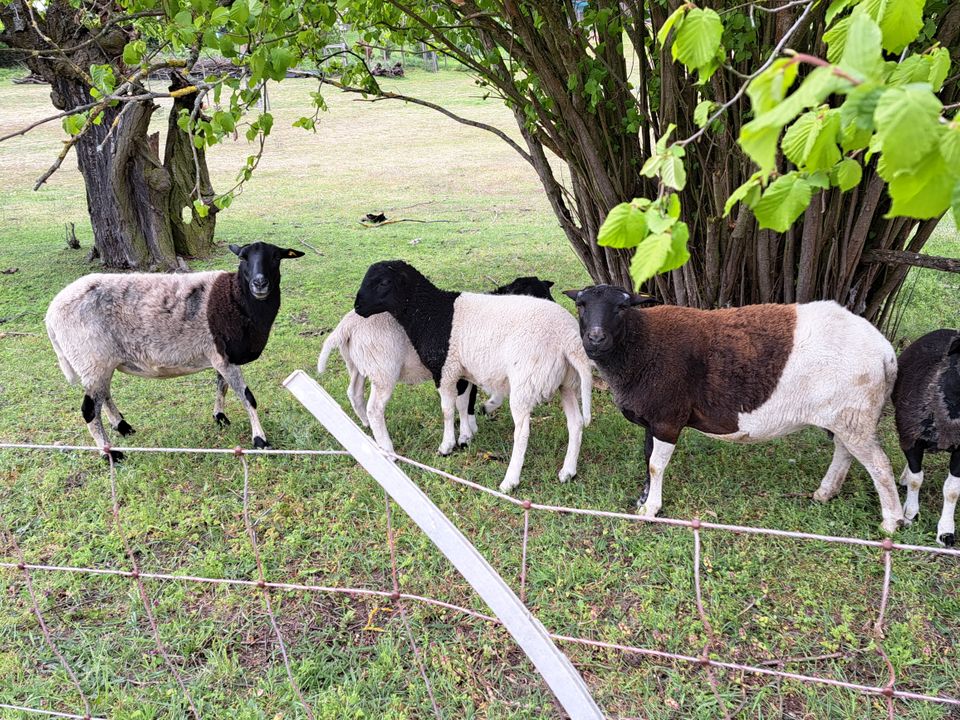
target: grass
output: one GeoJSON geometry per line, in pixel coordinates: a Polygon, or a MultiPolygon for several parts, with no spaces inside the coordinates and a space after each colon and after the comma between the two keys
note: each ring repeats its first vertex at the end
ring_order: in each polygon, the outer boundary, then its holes
{"type": "MultiPolygon", "coordinates": [[[[312,82],[290,81],[270,90],[276,128],[256,179],[217,224],[221,243],[264,240],[308,251],[284,268],[284,303],[264,357],[245,370],[271,441],[280,448],[330,448],[335,443],[279,384],[293,368],[313,368],[322,338],[347,309],[368,263],[387,257],[407,258],[445,286],[484,290],[518,275],[537,274],[565,287],[587,283],[528,167],[499,140],[416,107],[361,102],[334,93],[316,136],[288,127],[308,105],[312,82]],[[370,211],[430,222],[362,229],[356,219],[370,211]]],[[[876,612],[883,569],[879,554],[861,549],[705,533],[703,573],[706,605],[723,645],[716,656],[741,662],[842,654],[788,665],[790,670],[874,684],[886,679],[868,631],[876,612]]],[[[0,440],[89,444],[76,389],[65,384],[43,329],[44,308],[61,287],[90,270],[82,252],[65,249],[62,223],[74,221],[83,247],[91,246],[82,185],[74,167],[65,167],[37,194],[29,189],[56,154],[59,129],[44,127],[0,146],[0,269],[19,268],[0,280],[0,440]]],[[[528,604],[550,630],[696,655],[705,639],[693,602],[690,532],[584,518],[532,515],[528,604]]],[[[831,457],[823,433],[807,432],[773,443],[742,448],[686,433],[673,458],[665,485],[665,515],[877,539],[880,508],[867,474],[856,465],[837,500],[822,506],[809,499],[831,457]]],[[[338,458],[257,458],[251,460],[253,504],[268,579],[381,588],[390,586],[381,491],[354,463],[338,458]]],[[[399,620],[382,601],[276,592],[275,603],[298,681],[319,717],[420,718],[432,713],[399,620]]],[[[255,577],[241,514],[242,471],[232,457],[136,455],[118,470],[125,528],[145,569],[222,577],[255,577]]],[[[152,582],[163,639],[177,657],[204,718],[300,718],[257,590],[152,582]]],[[[34,578],[46,619],[98,712],[117,719],[185,718],[182,696],[156,654],[136,591],[127,579],[39,573],[34,578]]],[[[32,562],[125,568],[127,562],[111,524],[108,474],[99,460],[85,455],[0,451],[0,513],[32,562]]],[[[549,718],[561,714],[539,677],[504,631],[434,609],[410,606],[413,627],[445,718],[549,718]]],[[[885,647],[904,689],[960,696],[960,569],[953,559],[897,554],[885,647]]],[[[555,480],[565,445],[564,423],[557,403],[538,409],[519,493],[540,502],[628,510],[640,486],[642,439],[598,389],[593,424],[585,433],[579,477],[563,486],[555,480]]],[[[717,718],[714,697],[698,668],[566,645],[607,715],[652,718],[717,718]]],[[[145,446],[229,447],[249,444],[249,428],[234,397],[227,398],[234,425],[220,431],[211,420],[213,378],[207,373],[161,382],[117,375],[113,395],[145,446]]],[[[41,637],[19,574],[0,570],[0,702],[76,712],[80,701],[41,637]]],[[[503,477],[513,435],[508,413],[484,420],[473,446],[446,459],[435,457],[441,423],[434,391],[429,385],[398,388],[387,415],[399,451],[494,488],[503,477]]],[[[749,718],[885,718],[882,702],[843,691],[720,672],[721,693],[749,718]]],[[[519,571],[522,517],[517,511],[428,475],[411,474],[515,588],[519,571]]],[[[417,528],[397,513],[400,578],[405,590],[487,610],[417,528]]],[[[908,282],[900,333],[908,339],[957,321],[956,279],[916,270],[908,282]]],[[[464,73],[412,74],[392,84],[512,131],[508,110],[481,97],[464,73]]],[[[0,79],[0,135],[50,111],[47,87],[13,85],[0,79]]],[[[932,544],[947,458],[929,459],[920,519],[897,538],[915,544],[932,544]]],[[[217,149],[210,158],[214,186],[226,187],[250,150],[242,140],[217,149]]],[[[897,718],[951,718],[940,706],[897,702],[897,718]]],[[[346,406],[343,364],[336,360],[322,382],[346,406]]],[[[929,251],[956,255],[958,238],[942,228],[929,251]]],[[[225,249],[196,268],[232,268],[235,260],[225,249]]],[[[884,442],[896,468],[902,465],[887,417],[884,442]]],[[[6,561],[13,553],[5,534],[0,550],[6,561]]]]}

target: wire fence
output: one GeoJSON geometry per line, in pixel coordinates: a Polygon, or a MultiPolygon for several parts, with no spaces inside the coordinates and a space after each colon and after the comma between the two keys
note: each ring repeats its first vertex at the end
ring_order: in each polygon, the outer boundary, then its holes
{"type": "MultiPolygon", "coordinates": [[[[694,603],[707,640],[696,654],[683,654],[550,632],[555,641],[693,665],[702,668],[722,717],[729,720],[743,708],[731,710],[723,697],[714,671],[725,670],[833,687],[884,699],[888,718],[896,718],[896,700],[928,702],[960,709],[960,698],[897,689],[895,668],[884,650],[882,641],[890,592],[894,551],[960,558],[960,549],[900,544],[888,538],[881,541],[718,523],[693,519],[649,518],[627,513],[543,504],[519,499],[401,455],[390,456],[397,461],[520,508],[523,515],[519,596],[526,599],[528,567],[532,560],[528,551],[532,512],[575,515],[686,528],[693,534],[692,554],[694,603]],[[884,571],[874,628],[873,645],[888,671],[884,684],[869,685],[782,670],[788,659],[750,665],[715,659],[719,644],[705,607],[701,576],[701,536],[704,531],[777,537],[880,549],[884,571]]],[[[243,473],[242,511],[243,521],[256,569],[256,579],[193,576],[142,570],[123,527],[115,461],[108,453],[112,520],[130,566],[126,568],[83,567],[28,563],[15,534],[0,510],[0,530],[8,540],[18,562],[0,562],[0,568],[19,571],[44,641],[63,668],[83,705],[71,712],[0,703],[0,708],[41,716],[105,720],[92,713],[90,699],[73,668],[57,646],[41,610],[33,582],[34,572],[73,573],[131,578],[140,600],[158,653],[179,688],[194,719],[201,717],[187,684],[162,639],[146,580],[258,588],[293,692],[307,718],[314,719],[313,709],[298,685],[270,595],[275,590],[388,598],[395,604],[435,717],[444,717],[432,688],[427,669],[406,613],[406,603],[417,603],[440,608],[492,624],[501,624],[499,618],[436,598],[403,592],[400,583],[390,497],[384,491],[386,524],[385,541],[389,550],[391,589],[375,589],[267,581],[254,524],[250,516],[250,492],[248,456],[265,455],[308,456],[347,456],[348,452],[335,450],[304,450],[118,447],[113,449],[128,453],[182,453],[235,455],[243,473]]],[[[10,443],[0,443],[0,448],[13,451],[84,452],[102,453],[101,449],[89,446],[10,443]]]]}

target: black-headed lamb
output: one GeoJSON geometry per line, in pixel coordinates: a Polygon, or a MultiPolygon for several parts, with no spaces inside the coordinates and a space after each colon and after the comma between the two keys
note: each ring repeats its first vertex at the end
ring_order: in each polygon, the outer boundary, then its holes
{"type": "Polygon", "coordinates": [[[806,426],[819,426],[833,433],[835,448],[832,462],[813,498],[824,502],[837,494],[855,457],[870,473],[880,499],[883,529],[890,534],[903,522],[903,514],[889,461],[878,441],[877,426],[884,403],[890,395],[898,371],[892,345],[870,323],[829,301],[797,305],[760,305],[708,311],[670,306],[642,308],[650,300],[613,286],[602,285],[566,292],[577,304],[583,346],[610,387],[616,405],[627,419],[645,428],[646,482],[637,504],[640,514],[653,518],[662,508],[662,477],[683,427],[692,427],[712,437],[739,443],[780,437],[806,426]]]}
{"type": "MultiPolygon", "coordinates": [[[[378,444],[389,453],[394,450],[385,422],[385,408],[397,383],[418,384],[432,379],[432,373],[424,366],[403,329],[389,313],[380,313],[364,319],[351,309],[342,319],[323,344],[317,363],[317,372],[322,374],[334,349],[339,350],[347,368],[349,377],[348,398],[362,424],[370,427],[378,444]],[[370,399],[364,403],[364,384],[368,377],[371,383],[370,399]]],[[[463,446],[469,443],[477,429],[475,414],[476,386],[462,380],[458,384],[456,405],[460,420],[459,445],[463,446]]],[[[534,277],[522,277],[490,292],[495,295],[525,295],[553,300],[550,290],[553,283],[534,277]]],[[[490,414],[503,403],[503,396],[495,393],[482,407],[490,414]]]]}
{"type": "Polygon", "coordinates": [[[943,486],[943,504],[936,535],[938,544],[951,547],[955,544],[954,514],[960,491],[960,331],[943,328],[923,336],[907,347],[900,355],[898,376],[893,395],[896,425],[901,447],[908,461],[900,480],[908,488],[903,510],[907,521],[913,520],[919,512],[919,493],[923,480],[922,462],[925,452],[950,452],[949,471],[943,486]]]}
{"type": "Polygon", "coordinates": [[[367,271],[356,297],[355,310],[362,318],[388,311],[402,326],[423,364],[429,369],[439,391],[444,423],[443,439],[438,452],[445,456],[455,448],[454,417],[457,381],[463,378],[492,393],[508,394],[515,428],[513,452],[501,489],[507,493],[518,485],[529,434],[531,409],[552,397],[559,388],[569,434],[568,448],[559,477],[563,482],[575,475],[583,428],[590,420],[591,365],[584,352],[573,317],[556,303],[525,296],[503,296],[445,291],[436,287],[416,269],[401,260],[375,263],[367,271]],[[578,405],[576,391],[579,385],[584,413],[578,405]]]}
{"type": "MultiPolygon", "coordinates": [[[[217,373],[214,419],[222,426],[230,423],[222,409],[228,385],[232,388],[249,414],[255,448],[269,447],[256,412],[257,402],[244,380],[240,367],[260,357],[280,306],[280,261],[303,256],[302,252],[259,242],[241,247],[230,245],[230,250],[241,258],[237,272],[216,271],[181,274],[90,274],[71,283],[54,297],[46,314],[47,331],[65,377],[72,384],[79,382],[85,391],[80,411],[95,442],[101,447],[109,445],[101,418],[101,408],[105,408],[112,427],[124,437],[134,432],[112,400],[110,388],[114,370],[149,378],[165,378],[194,373],[212,367],[217,373]]],[[[122,459],[122,453],[111,451],[115,459],[122,459]]]]}

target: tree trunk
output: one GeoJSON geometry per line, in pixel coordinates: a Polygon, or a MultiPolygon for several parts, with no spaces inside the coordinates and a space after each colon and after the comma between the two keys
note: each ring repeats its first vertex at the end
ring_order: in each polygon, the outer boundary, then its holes
{"type": "MultiPolygon", "coordinates": [[[[191,96],[177,99],[172,114],[164,160],[160,159],[158,135],[148,135],[150,119],[158,107],[152,100],[118,104],[104,109],[101,121],[88,127],[73,145],[84,182],[96,253],[104,266],[148,270],[168,270],[180,267],[176,255],[199,256],[211,251],[215,221],[213,212],[201,220],[192,212],[193,192],[198,185],[200,197],[209,200],[213,194],[203,153],[198,150],[195,163],[190,138],[176,126],[176,112],[185,103],[192,108],[191,96]],[[190,222],[184,222],[183,208],[191,205],[190,222]]],[[[82,14],[65,0],[51,0],[44,14],[32,17],[24,0],[16,0],[8,5],[0,5],[0,21],[5,26],[0,38],[11,46],[40,54],[30,54],[26,61],[31,71],[50,83],[53,106],[65,112],[92,102],[87,72],[92,65],[110,64],[117,78],[123,78],[127,70],[121,60],[122,49],[134,32],[119,25],[103,35],[78,23],[82,14]]],[[[174,81],[176,86],[187,85],[182,79],[174,81]]],[[[141,94],[146,90],[138,86],[134,92],[141,94]]]]}

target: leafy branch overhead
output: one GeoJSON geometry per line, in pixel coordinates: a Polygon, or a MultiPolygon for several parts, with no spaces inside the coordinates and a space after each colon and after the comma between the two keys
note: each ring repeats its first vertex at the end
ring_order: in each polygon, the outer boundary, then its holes
{"type": "MultiPolygon", "coordinates": [[[[784,233],[804,212],[818,191],[836,187],[844,193],[860,185],[864,167],[874,161],[891,200],[887,217],[937,218],[950,208],[960,228],[960,116],[954,107],[945,108],[938,96],[952,70],[950,50],[931,41],[923,18],[925,0],[833,0],[825,11],[825,59],[784,48],[740,88],[749,97],[753,118],[741,126],[737,142],[759,170],[731,193],[724,209],[725,217],[738,202],[750,207],[760,227],[784,233]]],[[[658,43],[672,43],[671,56],[704,83],[718,70],[731,50],[724,47],[724,21],[718,13],[689,4],[681,5],[659,29],[658,43]]],[[[631,273],[636,284],[676,267],[677,253],[665,254],[648,225],[623,222],[631,213],[650,212],[664,203],[640,198],[613,208],[597,241],[615,247],[637,247],[631,273]]],[[[685,182],[684,147],[711,130],[711,122],[721,122],[725,108],[705,98],[698,106],[694,117],[701,132],[668,145],[670,131],[662,138],[641,172],[659,178],[662,194],[682,190],[685,182]]],[[[808,11],[821,5],[811,0],[808,11]]]]}

